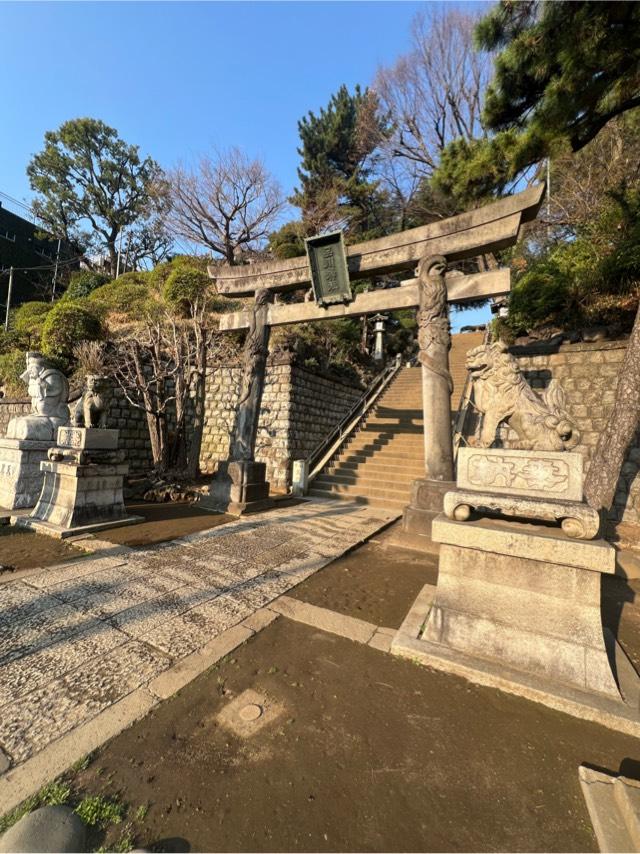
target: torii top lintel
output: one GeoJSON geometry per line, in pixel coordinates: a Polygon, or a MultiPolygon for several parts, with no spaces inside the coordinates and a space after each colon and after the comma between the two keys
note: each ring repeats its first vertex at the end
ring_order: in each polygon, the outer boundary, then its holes
{"type": "MultiPolygon", "coordinates": [[[[375,275],[413,269],[420,258],[427,254],[442,254],[451,262],[507,248],[517,241],[522,225],[536,217],[544,196],[545,184],[541,183],[522,192],[450,218],[381,238],[347,246],[347,262],[350,278],[375,275]]],[[[300,289],[310,284],[310,273],[307,256],[300,256],[295,258],[241,266],[209,266],[209,276],[215,279],[219,294],[231,297],[251,296],[256,290],[264,288],[276,292],[300,289]]]]}

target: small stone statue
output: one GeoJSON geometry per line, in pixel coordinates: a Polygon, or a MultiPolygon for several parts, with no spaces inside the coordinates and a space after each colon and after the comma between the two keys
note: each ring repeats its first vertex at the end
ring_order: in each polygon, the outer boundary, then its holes
{"type": "Polygon", "coordinates": [[[69,384],[63,373],[49,363],[41,353],[31,351],[26,354],[26,370],[20,377],[27,385],[32,407],[31,415],[14,418],[8,423],[7,438],[47,441],[54,439],[58,427],[67,425],[69,421],[69,410],[68,406],[69,384]]]}
{"type": "Polygon", "coordinates": [[[108,410],[113,394],[112,384],[109,377],[90,374],[86,378],[86,386],[84,392],[77,402],[73,414],[73,424],[78,427],[106,429],[108,410]]]}
{"type": "Polygon", "coordinates": [[[473,386],[475,405],[482,417],[481,436],[470,439],[469,445],[488,448],[494,443],[497,427],[504,421],[518,434],[518,441],[512,445],[514,450],[564,451],[574,448],[580,442],[580,433],[565,411],[565,396],[562,387],[553,379],[543,394],[537,394],[526,382],[515,359],[501,341],[476,347],[467,353],[466,366],[470,373],[473,386]]]}

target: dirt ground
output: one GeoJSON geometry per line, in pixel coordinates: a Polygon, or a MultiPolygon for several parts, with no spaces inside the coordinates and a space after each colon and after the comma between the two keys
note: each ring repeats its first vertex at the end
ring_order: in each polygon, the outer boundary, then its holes
{"type": "MultiPolygon", "coordinates": [[[[281,617],[226,659],[96,753],[87,768],[69,777],[76,798],[99,794],[129,805],[127,831],[138,846],[168,851],[593,851],[597,846],[578,782],[578,766],[583,763],[638,778],[640,741],[492,689],[479,686],[281,617]],[[256,690],[280,709],[277,718],[248,736],[236,736],[217,721],[218,712],[246,689],[256,690]]],[[[420,587],[435,573],[435,562],[373,542],[360,548],[308,579],[294,591],[297,598],[390,626],[399,624],[420,587]]],[[[628,595],[623,589],[609,596],[614,617],[622,612],[621,626],[633,647],[635,634],[628,595]]],[[[116,847],[122,838],[122,825],[115,825],[94,842],[116,847]]]]}
{"type": "Polygon", "coordinates": [[[144,517],[145,521],[131,525],[112,528],[97,534],[100,538],[114,543],[137,547],[142,547],[167,541],[218,526],[232,520],[231,516],[206,510],[199,506],[182,503],[160,503],[141,502],[127,504],[128,513],[144,517]]]}
{"type": "Polygon", "coordinates": [[[437,583],[437,557],[418,553],[414,551],[389,547],[383,550],[377,542],[365,544],[311,577],[305,584],[293,589],[288,595],[337,612],[362,619],[380,626],[398,628],[424,585],[437,583]]]}
{"type": "MultiPolygon", "coordinates": [[[[577,767],[584,762],[615,771],[640,759],[640,742],[491,689],[478,687],[338,637],[281,618],[222,663],[107,745],[72,783],[83,794],[99,794],[149,806],[144,821],[135,825],[136,844],[160,850],[229,851],[590,851],[598,850],[578,784],[577,767]],[[217,723],[216,714],[247,687],[264,693],[283,708],[278,718],[249,737],[237,737],[217,723]]],[[[116,826],[105,843],[113,844],[119,831],[116,826]]]]}
{"type": "Polygon", "coordinates": [[[0,579],[10,578],[11,569],[3,571],[1,567],[9,567],[18,570],[49,566],[82,556],[85,552],[61,540],[27,530],[7,525],[0,527],[0,579]]]}

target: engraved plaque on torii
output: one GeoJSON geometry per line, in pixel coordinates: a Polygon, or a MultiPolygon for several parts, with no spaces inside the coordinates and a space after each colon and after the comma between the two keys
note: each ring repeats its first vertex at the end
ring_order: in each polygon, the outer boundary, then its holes
{"type": "Polygon", "coordinates": [[[306,249],[310,267],[313,290],[316,303],[321,306],[351,302],[353,298],[349,281],[349,275],[346,259],[346,254],[342,232],[337,231],[323,235],[311,237],[305,240],[306,249]]]}

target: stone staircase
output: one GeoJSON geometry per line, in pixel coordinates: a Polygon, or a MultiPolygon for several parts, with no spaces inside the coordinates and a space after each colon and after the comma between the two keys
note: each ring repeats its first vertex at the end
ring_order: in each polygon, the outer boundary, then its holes
{"type": "MultiPolygon", "coordinates": [[[[421,367],[405,367],[398,373],[365,421],[310,485],[309,494],[320,497],[342,497],[401,511],[409,500],[412,481],[424,474],[424,451],[421,367]]],[[[450,367],[453,379],[452,412],[457,410],[466,379],[465,358],[468,350],[482,343],[483,332],[454,334],[450,354],[450,367]]]]}

